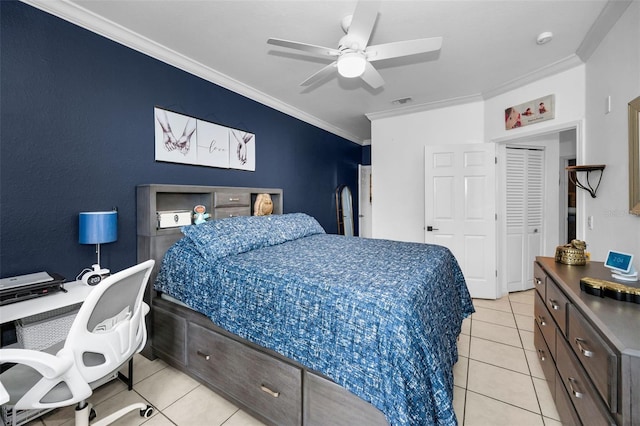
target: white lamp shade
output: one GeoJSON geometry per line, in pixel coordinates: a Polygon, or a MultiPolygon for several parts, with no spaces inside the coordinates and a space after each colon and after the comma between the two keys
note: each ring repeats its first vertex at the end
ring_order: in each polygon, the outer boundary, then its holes
{"type": "Polygon", "coordinates": [[[113,242],[117,240],[117,211],[101,211],[99,212],[83,212],[79,213],[79,244],[100,244],[113,242]]]}
{"type": "Polygon", "coordinates": [[[366,67],[366,59],[362,53],[354,52],[349,52],[351,53],[346,53],[340,56],[337,61],[337,66],[339,74],[347,78],[352,78],[361,76],[364,72],[366,67]]]}

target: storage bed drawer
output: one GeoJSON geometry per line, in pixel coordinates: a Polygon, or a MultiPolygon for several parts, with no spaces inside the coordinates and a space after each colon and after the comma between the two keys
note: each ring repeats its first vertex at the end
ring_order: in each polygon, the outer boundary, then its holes
{"type": "Polygon", "coordinates": [[[213,219],[219,219],[231,217],[244,216],[251,216],[251,210],[248,206],[246,207],[229,207],[215,208],[213,212],[213,219]]]}
{"type": "Polygon", "coordinates": [[[264,353],[253,350],[242,344],[191,322],[188,331],[189,335],[188,362],[192,371],[221,391],[243,402],[265,418],[278,425],[301,424],[302,419],[301,406],[302,372],[299,368],[285,363],[264,353]]]}
{"type": "Polygon", "coordinates": [[[215,192],[214,197],[214,207],[241,206],[249,206],[251,202],[251,194],[249,193],[219,192],[215,192]]]}

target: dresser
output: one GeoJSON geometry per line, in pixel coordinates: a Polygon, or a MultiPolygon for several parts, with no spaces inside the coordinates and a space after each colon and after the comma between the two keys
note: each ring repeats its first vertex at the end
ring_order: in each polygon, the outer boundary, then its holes
{"type": "Polygon", "coordinates": [[[554,258],[537,257],[534,263],[534,283],[536,290],[534,310],[535,321],[534,332],[534,344],[547,382],[563,424],[572,425],[640,425],[640,305],[590,295],[580,289],[580,278],[587,277],[612,280],[610,270],[604,267],[602,262],[590,262],[583,266],[557,264],[554,258]]]}

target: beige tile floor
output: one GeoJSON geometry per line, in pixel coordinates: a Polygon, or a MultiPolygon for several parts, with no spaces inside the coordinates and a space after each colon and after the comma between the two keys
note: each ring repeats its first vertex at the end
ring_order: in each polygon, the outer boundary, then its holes
{"type": "MultiPolygon", "coordinates": [[[[454,369],[455,381],[454,405],[460,425],[468,426],[527,425],[560,425],[558,414],[543,376],[533,344],[533,312],[534,290],[511,294],[495,301],[473,300],[477,312],[465,320],[459,342],[460,358],[454,369]]],[[[150,361],[140,356],[134,359],[134,390],[127,393],[125,384],[116,380],[101,387],[91,396],[99,418],[121,407],[134,402],[147,401],[158,409],[150,419],[143,419],[134,411],[115,424],[121,425],[170,426],[222,425],[227,426],[257,426],[261,423],[196,381],[172,368],[160,360],[150,361]]],[[[56,426],[73,424],[73,407],[53,411],[29,424],[32,426],[56,426]]]]}

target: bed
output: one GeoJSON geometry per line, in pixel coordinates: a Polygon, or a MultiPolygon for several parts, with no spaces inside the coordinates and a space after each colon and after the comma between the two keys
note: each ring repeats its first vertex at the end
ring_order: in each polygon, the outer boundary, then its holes
{"type": "MultiPolygon", "coordinates": [[[[463,319],[474,311],[460,268],[452,254],[442,246],[328,235],[313,217],[301,213],[267,216],[238,216],[185,227],[162,256],[161,267],[154,284],[151,328],[153,353],[209,385],[269,424],[381,424],[403,425],[456,424],[453,406],[453,366],[457,360],[456,342],[463,319]]],[[[275,210],[281,214],[281,197],[275,210]]]]}

